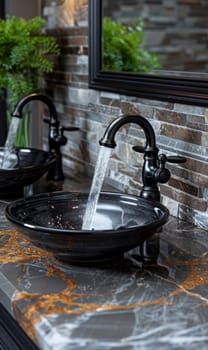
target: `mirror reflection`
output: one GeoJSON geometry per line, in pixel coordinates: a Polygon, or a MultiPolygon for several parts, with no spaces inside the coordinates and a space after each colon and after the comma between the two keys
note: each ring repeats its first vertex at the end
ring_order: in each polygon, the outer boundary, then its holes
{"type": "Polygon", "coordinates": [[[108,0],[102,0],[102,70],[107,71],[150,73],[156,75],[172,75],[192,77],[196,77],[202,79],[207,79],[208,75],[208,0],[170,0],[166,1],[160,0],[120,0],[116,1],[108,0]]]}

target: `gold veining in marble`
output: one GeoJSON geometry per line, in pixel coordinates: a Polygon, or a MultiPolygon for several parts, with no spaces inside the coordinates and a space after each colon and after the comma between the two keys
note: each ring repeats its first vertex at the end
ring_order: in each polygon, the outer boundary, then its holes
{"type": "MultiPolygon", "coordinates": [[[[17,263],[33,261],[38,259],[47,258],[46,275],[46,279],[57,274],[65,283],[65,287],[57,293],[33,293],[17,290],[13,302],[16,317],[21,325],[28,335],[35,339],[35,324],[45,315],[61,313],[70,314],[77,314],[89,312],[111,311],[116,310],[133,309],[153,305],[174,305],[176,301],[174,297],[183,293],[187,296],[192,298],[196,298],[207,305],[208,299],[194,290],[198,287],[208,284],[208,269],[206,268],[208,261],[207,257],[188,260],[183,261],[181,260],[174,262],[174,267],[188,267],[188,272],[186,277],[182,282],[178,284],[171,279],[160,276],[158,277],[175,286],[174,290],[167,292],[167,295],[149,300],[140,301],[126,305],[120,304],[115,305],[113,304],[93,303],[85,302],[83,299],[93,295],[88,293],[76,293],[77,281],[70,279],[63,270],[58,268],[53,265],[54,259],[52,254],[33,246],[26,241],[16,230],[12,230],[0,231],[0,242],[2,238],[4,244],[0,249],[0,263],[4,264],[11,263],[17,263]],[[18,308],[18,303],[25,299],[25,305],[24,312],[19,313],[18,308]]],[[[99,301],[99,295],[94,294],[95,299],[99,301]]],[[[166,266],[171,265],[171,261],[167,261],[166,266]]]]}
{"type": "Polygon", "coordinates": [[[43,257],[50,257],[54,256],[50,253],[46,251],[36,247],[30,244],[27,240],[23,238],[21,234],[19,234],[17,230],[13,229],[8,229],[10,230],[4,230],[0,231],[0,244],[3,243],[0,246],[0,263],[4,264],[9,263],[14,263],[31,261],[35,259],[39,259],[43,257]]]}

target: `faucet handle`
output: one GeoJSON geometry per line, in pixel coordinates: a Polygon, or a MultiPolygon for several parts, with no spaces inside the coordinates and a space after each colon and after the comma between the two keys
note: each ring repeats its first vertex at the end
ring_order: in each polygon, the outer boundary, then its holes
{"type": "Polygon", "coordinates": [[[66,127],[64,126],[59,126],[58,131],[57,140],[61,146],[65,145],[67,143],[67,139],[65,135],[64,136],[64,131],[76,131],[81,130],[77,127],[71,126],[66,127]]]}
{"type": "Polygon", "coordinates": [[[63,131],[78,131],[81,129],[79,127],[71,126],[66,126],[68,127],[62,126],[61,127],[63,131]]]}
{"type": "MultiPolygon", "coordinates": [[[[167,156],[163,154],[160,154],[158,158],[160,162],[163,161],[161,162],[176,163],[184,163],[186,162],[186,158],[181,156],[176,155],[172,156],[167,156]]],[[[145,153],[145,148],[144,146],[136,145],[137,146],[133,146],[132,149],[136,152],[141,153],[145,153]]]]}
{"type": "MultiPolygon", "coordinates": [[[[63,135],[64,130],[65,131],[76,131],[80,130],[80,128],[73,126],[66,126],[68,127],[64,126],[60,126],[59,129],[63,135]]],[[[50,125],[51,123],[50,119],[48,118],[44,118],[43,121],[48,124],[50,125]]]]}
{"type": "Polygon", "coordinates": [[[133,146],[132,149],[136,152],[140,153],[144,153],[145,151],[145,147],[144,146],[136,145],[137,146],[133,146]]]}
{"type": "Polygon", "coordinates": [[[166,162],[171,163],[184,163],[186,162],[186,158],[185,157],[174,155],[176,156],[166,156],[165,154],[162,154],[158,155],[158,163],[159,167],[157,169],[155,173],[155,177],[156,181],[160,183],[164,183],[168,182],[171,176],[171,175],[170,171],[166,168],[165,167],[166,162]]]}
{"type": "Polygon", "coordinates": [[[166,161],[170,163],[184,163],[186,162],[186,158],[181,156],[176,155],[174,156],[168,156],[166,157],[166,161]]]}
{"type": "Polygon", "coordinates": [[[67,143],[67,139],[64,134],[64,131],[75,131],[79,130],[79,128],[71,126],[71,127],[60,126],[58,129],[58,135],[57,139],[60,145],[65,145],[67,143]]]}
{"type": "Polygon", "coordinates": [[[159,155],[158,156],[158,163],[159,167],[156,169],[155,174],[155,178],[156,182],[160,183],[164,183],[168,182],[171,176],[170,172],[166,167],[165,169],[165,164],[167,160],[167,158],[165,154],[161,154],[159,155]]]}

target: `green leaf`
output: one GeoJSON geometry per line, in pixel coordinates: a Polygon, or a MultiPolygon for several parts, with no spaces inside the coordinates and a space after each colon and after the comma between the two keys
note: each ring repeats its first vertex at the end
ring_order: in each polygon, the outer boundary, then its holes
{"type": "Polygon", "coordinates": [[[143,22],[141,18],[136,19],[131,25],[127,26],[118,21],[115,21],[108,17],[105,17],[103,21],[103,40],[102,44],[103,48],[103,65],[105,70],[117,71],[146,73],[151,71],[154,69],[160,68],[160,64],[157,55],[151,53],[143,47],[144,30],[144,26],[143,22]]]}
{"type": "MultiPolygon", "coordinates": [[[[54,67],[54,60],[53,58],[59,55],[60,51],[55,38],[44,33],[45,20],[40,17],[35,17],[31,19],[25,19],[13,16],[8,16],[6,20],[0,19],[0,88],[7,89],[9,98],[10,108],[12,111],[18,101],[25,96],[33,92],[37,92],[41,90],[41,85],[43,74],[48,72],[52,72],[54,67]]],[[[28,147],[29,143],[28,136],[28,116],[22,119],[21,124],[18,130],[15,145],[28,147]]]]}
{"type": "Polygon", "coordinates": [[[6,20],[0,19],[0,88],[6,88],[9,93],[9,100],[12,109],[21,98],[30,93],[39,91],[42,79],[44,73],[52,72],[54,67],[54,56],[59,55],[60,51],[55,38],[44,33],[43,31],[46,21],[40,17],[35,17],[31,19],[25,19],[13,16],[8,16],[6,20]]]}

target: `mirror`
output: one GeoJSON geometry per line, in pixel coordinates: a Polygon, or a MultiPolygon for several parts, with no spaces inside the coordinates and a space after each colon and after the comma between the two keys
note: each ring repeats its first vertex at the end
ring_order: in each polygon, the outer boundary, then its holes
{"type": "MultiPolygon", "coordinates": [[[[147,0],[134,1],[126,0],[121,0],[115,3],[110,0],[89,0],[89,87],[100,90],[134,96],[207,106],[208,102],[208,41],[207,30],[208,6],[202,1],[197,2],[197,6],[190,5],[190,2],[172,1],[162,7],[164,2],[151,3],[147,0]],[[110,41],[110,36],[107,37],[105,29],[107,17],[111,22],[107,25],[108,32],[113,23],[118,22],[127,28],[135,26],[134,21],[136,21],[142,36],[139,40],[141,45],[140,51],[143,61],[139,61],[139,68],[133,69],[127,65],[123,66],[115,65],[108,65],[106,60],[107,50],[106,46],[110,41]],[[136,5],[136,10],[131,7],[136,5]],[[144,65],[144,61],[149,64],[144,65]]],[[[116,45],[115,41],[109,51],[111,54],[116,45]]],[[[118,52],[113,57],[119,57],[118,52]]],[[[122,42],[123,40],[125,34],[122,34],[122,42]]]]}

